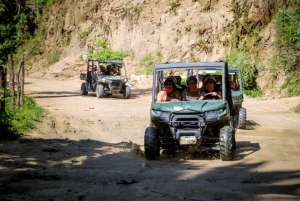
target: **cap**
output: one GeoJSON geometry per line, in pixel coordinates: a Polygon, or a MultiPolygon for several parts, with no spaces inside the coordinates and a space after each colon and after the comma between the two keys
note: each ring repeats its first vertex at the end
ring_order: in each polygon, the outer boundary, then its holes
{"type": "Polygon", "coordinates": [[[190,80],[195,80],[197,83],[197,78],[194,76],[189,76],[186,81],[187,86],[190,80]]]}
{"type": "Polygon", "coordinates": [[[176,84],[176,78],[172,76],[168,76],[165,81],[166,83],[166,81],[170,81],[174,84],[176,84]]]}
{"type": "Polygon", "coordinates": [[[207,81],[208,80],[214,80],[212,81],[216,82],[216,79],[212,76],[210,75],[206,77],[204,81],[205,84],[207,81]]]}

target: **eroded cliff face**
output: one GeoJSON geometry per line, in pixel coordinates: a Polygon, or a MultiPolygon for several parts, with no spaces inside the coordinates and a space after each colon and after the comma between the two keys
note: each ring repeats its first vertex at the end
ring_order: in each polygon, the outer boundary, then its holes
{"type": "MultiPolygon", "coordinates": [[[[141,59],[149,55],[155,56],[160,53],[160,62],[173,61],[212,61],[224,58],[237,45],[236,38],[247,41],[251,49],[260,46],[257,57],[253,59],[253,64],[258,58],[264,67],[268,68],[272,50],[271,46],[274,39],[274,30],[272,20],[275,11],[272,2],[260,0],[237,1],[227,0],[137,0],[130,1],[123,0],[67,0],[63,3],[54,5],[49,8],[42,26],[46,27],[45,34],[46,39],[44,52],[33,65],[44,65],[49,57],[56,52],[61,52],[59,61],[49,67],[58,70],[65,66],[80,65],[79,57],[86,59],[91,52],[99,49],[96,44],[97,40],[106,40],[109,47],[116,51],[124,52],[130,55],[125,60],[132,69],[140,63],[141,59]],[[248,29],[253,29],[258,26],[259,45],[253,38],[248,29]]],[[[268,87],[268,83],[261,82],[262,87],[268,87]]],[[[266,78],[268,73],[261,74],[266,78]]]]}

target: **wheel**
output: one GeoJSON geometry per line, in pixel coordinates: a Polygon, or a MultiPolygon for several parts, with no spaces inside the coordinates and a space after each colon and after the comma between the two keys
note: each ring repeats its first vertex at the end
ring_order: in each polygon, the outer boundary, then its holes
{"type": "Polygon", "coordinates": [[[243,107],[239,109],[239,113],[238,126],[239,129],[245,129],[246,127],[246,108],[243,108],[243,107]]]}
{"type": "Polygon", "coordinates": [[[86,89],[86,85],[87,84],[83,83],[81,85],[81,95],[87,95],[88,93],[88,91],[86,89]]]}
{"type": "Polygon", "coordinates": [[[147,127],[145,131],[144,141],[145,153],[145,158],[148,160],[155,160],[159,159],[160,155],[160,146],[159,141],[158,132],[157,128],[153,127],[147,127]]]}
{"type": "Polygon", "coordinates": [[[203,97],[212,97],[212,93],[207,93],[203,95],[205,96],[203,97]]]}
{"type": "Polygon", "coordinates": [[[99,85],[101,84],[97,85],[96,90],[96,97],[98,98],[102,98],[104,94],[104,90],[103,85],[99,85]]]}
{"type": "Polygon", "coordinates": [[[129,99],[131,95],[131,90],[130,86],[127,85],[126,87],[125,94],[124,92],[123,96],[125,99],[129,99]]]}
{"type": "Polygon", "coordinates": [[[220,156],[223,161],[232,161],[234,158],[234,143],[235,145],[234,139],[235,141],[234,133],[232,129],[232,127],[228,126],[224,126],[220,131],[220,156]]]}

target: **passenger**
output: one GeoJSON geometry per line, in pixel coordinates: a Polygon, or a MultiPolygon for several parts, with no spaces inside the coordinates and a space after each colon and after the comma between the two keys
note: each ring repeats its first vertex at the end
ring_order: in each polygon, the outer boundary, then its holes
{"type": "Polygon", "coordinates": [[[100,73],[99,70],[98,70],[96,65],[94,63],[92,66],[92,74],[95,82],[96,81],[97,82],[98,81],[98,77],[100,73]]]}
{"type": "Polygon", "coordinates": [[[175,78],[173,77],[167,77],[166,81],[165,79],[163,90],[158,93],[156,99],[157,102],[161,102],[172,101],[170,102],[176,101],[180,101],[181,99],[180,91],[176,88],[175,82],[175,78]]]}
{"type": "MultiPolygon", "coordinates": [[[[229,74],[228,79],[230,86],[231,90],[236,90],[236,84],[232,79],[230,75],[229,74]]],[[[222,86],[220,86],[220,91],[222,88],[222,86]]]]}
{"type": "Polygon", "coordinates": [[[229,74],[228,78],[230,85],[230,86],[232,90],[236,90],[236,83],[233,81],[231,76],[229,74]]]}
{"type": "Polygon", "coordinates": [[[100,75],[104,75],[105,73],[105,67],[102,65],[100,65],[100,75]]]}
{"type": "Polygon", "coordinates": [[[200,90],[201,89],[197,88],[197,78],[194,76],[189,76],[186,81],[187,89],[184,89],[182,92],[182,99],[188,101],[198,100],[200,96],[200,90]]]}
{"type": "Polygon", "coordinates": [[[216,87],[216,80],[213,76],[209,75],[205,77],[204,84],[204,92],[203,90],[200,94],[200,100],[209,99],[220,99],[222,98],[222,94],[221,91],[217,90],[216,87]]]}

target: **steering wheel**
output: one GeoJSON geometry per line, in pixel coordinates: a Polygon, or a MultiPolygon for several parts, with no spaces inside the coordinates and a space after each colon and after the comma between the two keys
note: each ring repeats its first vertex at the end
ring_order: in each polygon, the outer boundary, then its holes
{"type": "Polygon", "coordinates": [[[212,93],[208,93],[204,94],[205,99],[207,97],[213,96],[212,95],[212,93]]]}

